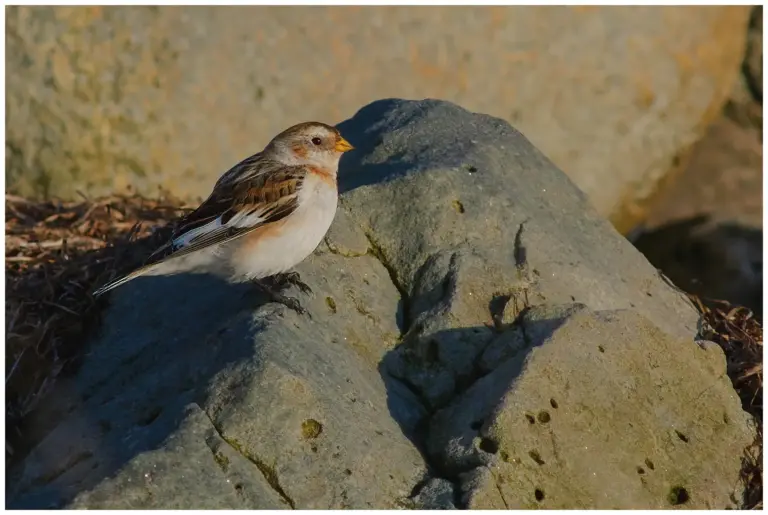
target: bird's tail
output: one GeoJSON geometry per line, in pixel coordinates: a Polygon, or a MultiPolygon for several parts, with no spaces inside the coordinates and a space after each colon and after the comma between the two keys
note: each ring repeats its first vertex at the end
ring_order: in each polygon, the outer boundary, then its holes
{"type": "Polygon", "coordinates": [[[152,267],[146,266],[138,269],[134,271],[129,274],[112,281],[102,286],[93,292],[93,297],[98,297],[109,291],[122,285],[142,275],[148,271],[152,267]]]}
{"type": "Polygon", "coordinates": [[[168,250],[173,248],[171,243],[166,243],[150,255],[143,266],[124,276],[110,282],[102,286],[93,292],[93,297],[98,297],[109,291],[122,285],[144,274],[169,257],[168,250]]]}

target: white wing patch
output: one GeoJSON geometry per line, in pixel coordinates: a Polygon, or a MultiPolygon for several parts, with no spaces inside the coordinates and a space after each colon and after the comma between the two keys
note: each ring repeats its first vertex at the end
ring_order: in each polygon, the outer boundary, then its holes
{"type": "Polygon", "coordinates": [[[262,213],[266,210],[263,207],[255,212],[248,210],[242,210],[231,217],[226,223],[222,223],[223,215],[218,217],[214,220],[198,228],[192,229],[177,237],[173,242],[174,249],[181,249],[195,243],[200,243],[207,240],[216,240],[221,234],[240,229],[246,229],[258,226],[266,220],[262,213]]]}

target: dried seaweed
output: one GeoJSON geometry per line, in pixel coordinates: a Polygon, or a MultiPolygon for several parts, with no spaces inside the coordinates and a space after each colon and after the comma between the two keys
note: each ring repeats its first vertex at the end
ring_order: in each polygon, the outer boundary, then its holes
{"type": "Polygon", "coordinates": [[[742,460],[741,479],[745,487],[742,509],[763,509],[762,477],[762,464],[763,442],[762,438],[763,418],[762,384],[763,370],[763,333],[761,324],[750,310],[744,307],[734,306],[725,301],[707,299],[706,305],[699,297],[688,295],[703,317],[699,337],[719,344],[725,353],[727,361],[727,372],[742,402],[742,408],[753,416],[757,427],[756,438],[746,450],[742,460]]]}
{"type": "Polygon", "coordinates": [[[36,202],[6,194],[6,457],[11,458],[25,447],[25,436],[20,428],[24,420],[51,390],[60,374],[73,368],[85,345],[87,331],[98,317],[100,305],[90,296],[93,288],[139,265],[170,228],[167,222],[185,210],[179,201],[166,195],[157,200],[150,200],[137,196],[120,196],[75,202],[48,201],[36,202]]]}

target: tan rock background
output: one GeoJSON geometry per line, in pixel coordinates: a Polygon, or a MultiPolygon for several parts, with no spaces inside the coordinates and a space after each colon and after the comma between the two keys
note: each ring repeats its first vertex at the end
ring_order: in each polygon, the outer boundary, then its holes
{"type": "Polygon", "coordinates": [[[448,99],[470,109],[507,119],[537,145],[588,194],[598,209],[624,231],[644,217],[647,203],[668,171],[682,163],[690,148],[720,111],[738,74],[747,38],[749,7],[217,7],[9,7],[6,11],[7,129],[6,188],[23,195],[75,197],[77,191],[95,195],[132,188],[151,194],[159,185],[185,197],[204,196],[220,173],[240,159],[260,149],[272,135],[288,125],[308,118],[338,123],[372,100],[387,97],[448,99]]]}
{"type": "Polygon", "coordinates": [[[746,306],[754,310],[758,317],[762,315],[763,271],[763,179],[762,30],[762,6],[753,8],[747,41],[748,45],[739,77],[721,115],[708,129],[704,137],[694,146],[689,158],[680,173],[672,174],[663,189],[648,203],[647,218],[631,238],[639,250],[677,285],[689,292],[746,306]]]}

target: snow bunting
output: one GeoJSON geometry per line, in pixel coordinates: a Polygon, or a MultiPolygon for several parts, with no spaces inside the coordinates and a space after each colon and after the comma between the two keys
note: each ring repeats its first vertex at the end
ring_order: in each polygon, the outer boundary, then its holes
{"type": "MultiPolygon", "coordinates": [[[[253,281],[274,299],[300,312],[304,312],[297,301],[279,294],[259,280],[282,274],[298,264],[316,249],[332,223],[337,207],[337,171],[341,155],[353,148],[334,127],[318,122],[309,122],[296,125],[279,134],[260,152],[242,161],[221,176],[209,197],[195,210],[178,220],[169,241],[151,255],[144,266],[97,289],[93,296],[98,296],[139,276],[165,274],[191,268],[225,274],[233,282],[253,281]]],[[[300,281],[296,272],[282,277],[281,283],[288,281],[300,286],[304,292],[310,289],[300,281]]]]}

